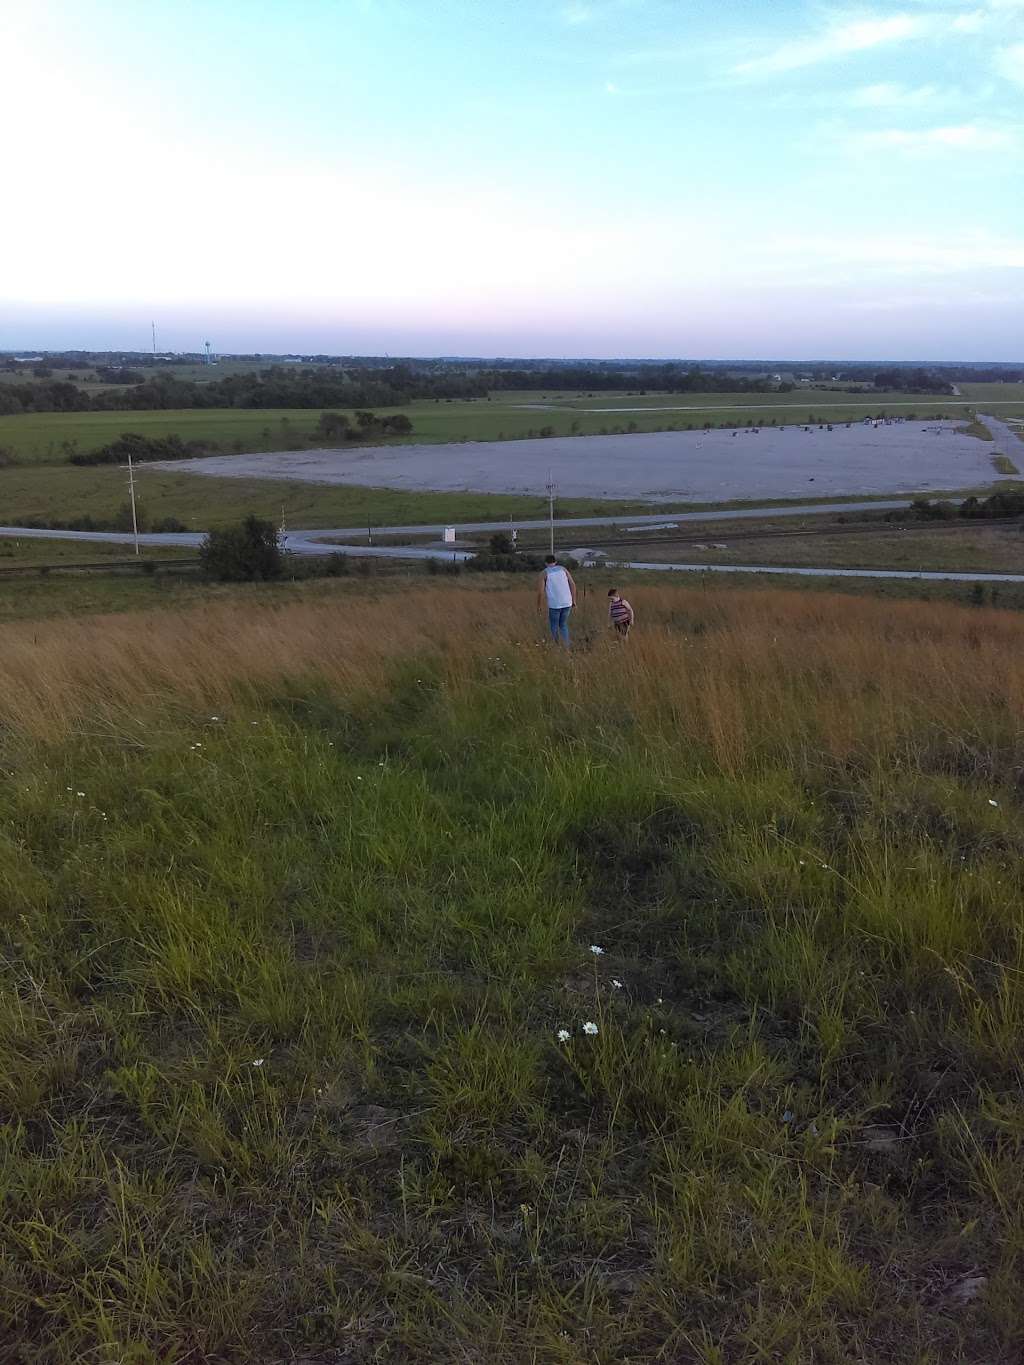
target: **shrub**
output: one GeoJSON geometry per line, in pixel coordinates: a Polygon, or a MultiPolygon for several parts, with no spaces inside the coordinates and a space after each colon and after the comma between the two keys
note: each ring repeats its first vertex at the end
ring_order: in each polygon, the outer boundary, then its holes
{"type": "Polygon", "coordinates": [[[330,439],[348,439],[352,433],[347,417],[341,413],[325,411],[321,413],[317,426],[317,434],[330,439]]]}
{"type": "Polygon", "coordinates": [[[71,451],[68,462],[80,466],[127,463],[129,456],[135,461],[170,460],[189,458],[204,452],[205,446],[199,442],[185,442],[179,436],[151,437],[136,433],[126,432],[109,444],[90,451],[71,451]]]}
{"type": "Polygon", "coordinates": [[[199,556],[203,571],[208,577],[223,581],[250,581],[276,579],[282,575],[284,562],[277,529],[271,523],[250,515],[237,526],[211,531],[200,546],[199,556]]]}

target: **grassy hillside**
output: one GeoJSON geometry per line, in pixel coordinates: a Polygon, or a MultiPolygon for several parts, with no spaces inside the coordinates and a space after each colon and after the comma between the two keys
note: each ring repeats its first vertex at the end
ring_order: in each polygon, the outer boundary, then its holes
{"type": "Polygon", "coordinates": [[[636,637],[624,647],[584,613],[573,656],[550,652],[526,603],[494,589],[441,583],[376,602],[354,600],[347,584],[284,611],[242,599],[185,611],[0,627],[0,934],[0,1152],[7,1200],[0,1230],[0,1343],[14,1361],[476,1361],[869,1362],[1012,1361],[1024,1343],[1024,1108],[1019,1044],[1024,1013],[1020,776],[1023,621],[1011,613],[773,592],[643,589],[636,637]]]}

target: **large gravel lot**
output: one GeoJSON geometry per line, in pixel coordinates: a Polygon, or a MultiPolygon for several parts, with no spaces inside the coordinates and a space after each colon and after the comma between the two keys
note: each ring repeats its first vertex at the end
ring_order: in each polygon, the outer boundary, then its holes
{"type": "Polygon", "coordinates": [[[953,424],[916,421],[883,426],[837,426],[831,431],[794,426],[747,431],[680,432],[324,450],[213,457],[169,464],[164,468],[207,475],[369,486],[414,491],[466,491],[537,495],[543,493],[550,470],[560,496],[651,501],[764,499],[963,488],[991,483],[993,445],[956,432],[953,424]]]}

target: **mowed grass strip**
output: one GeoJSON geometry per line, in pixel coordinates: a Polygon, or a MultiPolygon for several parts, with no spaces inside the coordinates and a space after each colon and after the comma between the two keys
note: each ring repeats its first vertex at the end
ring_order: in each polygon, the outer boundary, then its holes
{"type": "Polygon", "coordinates": [[[278,1361],[315,1358],[518,1361],[1012,1360],[1024,1330],[1019,1284],[1024,1244],[1020,1032],[1024,1019],[1020,793],[1023,623],[1015,614],[793,594],[645,589],[635,636],[624,648],[588,604],[572,657],[550,652],[489,588],[423,588],[382,604],[353,602],[346,583],[337,596],[280,610],[236,603],[165,615],[7,626],[0,633],[0,878],[2,894],[0,1337],[11,1359],[278,1361]]]}

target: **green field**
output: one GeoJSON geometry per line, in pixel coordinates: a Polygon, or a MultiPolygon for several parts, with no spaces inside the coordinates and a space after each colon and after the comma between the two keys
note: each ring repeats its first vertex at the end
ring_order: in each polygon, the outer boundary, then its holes
{"type": "Polygon", "coordinates": [[[634,584],[639,626],[627,646],[606,637],[603,601],[583,602],[572,657],[549,652],[528,590],[424,580],[386,594],[345,584],[290,599],[234,590],[194,610],[0,626],[0,1089],[4,1216],[0,1223],[0,1355],[37,1365],[379,1361],[850,1365],[1013,1362],[1024,1339],[1024,1126],[1019,1049],[1024,1010],[1018,614],[807,594],[634,584]]]}
{"type": "Polygon", "coordinates": [[[963,397],[976,403],[985,410],[984,405],[994,405],[997,414],[1005,414],[1006,408],[1024,413],[1024,384],[1000,383],[966,383],[958,386],[963,397]]]}
{"type": "MultiPolygon", "coordinates": [[[[958,414],[965,400],[937,400],[897,394],[883,398],[852,399],[823,389],[790,394],[744,395],[604,395],[590,400],[574,394],[515,393],[489,399],[428,401],[380,411],[404,413],[414,424],[414,434],[401,443],[524,438],[549,426],[555,435],[592,434],[631,428],[646,431],[694,426],[777,421],[784,424],[805,420],[811,412],[823,420],[855,420],[869,412],[909,404],[919,415],[958,414]],[[637,411],[609,412],[613,407],[637,407],[637,411]]],[[[320,411],[304,409],[188,409],[145,412],[34,414],[0,417],[0,447],[19,461],[31,463],[66,463],[68,441],[84,451],[106,444],[127,430],[153,436],[177,434],[186,440],[210,441],[225,449],[249,452],[307,447],[313,438],[320,411]]]]}

